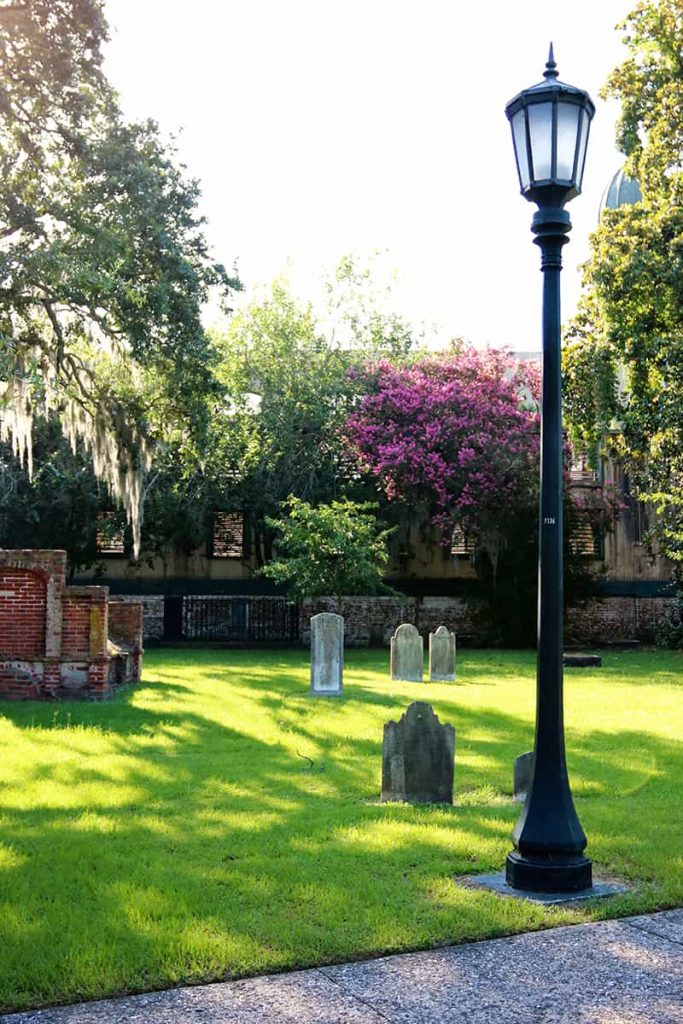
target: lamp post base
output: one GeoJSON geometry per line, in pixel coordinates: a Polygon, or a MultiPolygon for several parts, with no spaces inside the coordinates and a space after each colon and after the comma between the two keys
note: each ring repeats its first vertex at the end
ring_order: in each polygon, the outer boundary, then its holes
{"type": "Polygon", "coordinates": [[[511,888],[529,892],[552,893],[561,893],[578,892],[592,888],[592,862],[588,858],[581,856],[564,859],[550,859],[526,857],[513,850],[506,859],[506,882],[511,888]]]}

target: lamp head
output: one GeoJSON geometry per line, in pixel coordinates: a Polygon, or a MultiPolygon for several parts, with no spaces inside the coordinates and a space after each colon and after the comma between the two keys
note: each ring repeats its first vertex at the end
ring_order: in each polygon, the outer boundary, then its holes
{"type": "Polygon", "coordinates": [[[588,93],[559,81],[552,43],[542,82],[520,92],[506,105],[505,112],[510,121],[521,192],[526,198],[542,207],[562,207],[581,191],[590,123],[595,113],[595,107],[588,93]]]}

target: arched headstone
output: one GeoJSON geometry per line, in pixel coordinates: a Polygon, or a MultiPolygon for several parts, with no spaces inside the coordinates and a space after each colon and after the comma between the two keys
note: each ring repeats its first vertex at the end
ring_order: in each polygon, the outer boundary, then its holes
{"type": "Polygon", "coordinates": [[[406,623],[399,626],[390,642],[390,655],[391,679],[395,681],[409,681],[422,682],[423,676],[423,641],[417,629],[413,624],[406,623]]]}
{"type": "Polygon", "coordinates": [[[311,641],[311,693],[324,696],[341,694],[343,689],[343,665],[344,621],[343,617],[335,613],[321,612],[310,619],[311,641]]]}
{"type": "Polygon", "coordinates": [[[430,681],[453,681],[455,677],[456,645],[455,633],[449,631],[446,626],[440,625],[435,633],[429,633],[429,675],[430,681]]]}
{"type": "Polygon", "coordinates": [[[455,731],[452,725],[442,723],[427,702],[413,702],[398,722],[389,722],[384,726],[381,801],[410,801],[426,803],[453,803],[453,793],[455,731]]]}

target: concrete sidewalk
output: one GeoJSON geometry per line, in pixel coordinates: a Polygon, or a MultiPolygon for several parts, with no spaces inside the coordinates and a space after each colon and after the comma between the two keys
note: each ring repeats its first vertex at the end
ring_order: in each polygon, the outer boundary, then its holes
{"type": "Polygon", "coordinates": [[[52,1009],[0,1017],[0,1024],[199,1024],[407,1024],[675,1024],[683,1023],[683,909],[646,916],[576,926],[411,954],[396,955],[375,960],[52,1009]]]}

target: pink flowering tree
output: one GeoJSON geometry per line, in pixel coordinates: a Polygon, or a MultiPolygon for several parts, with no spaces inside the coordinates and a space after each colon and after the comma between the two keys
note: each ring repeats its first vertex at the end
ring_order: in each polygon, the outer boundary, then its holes
{"type": "Polygon", "coordinates": [[[377,478],[388,499],[427,509],[444,543],[449,543],[455,526],[479,542],[492,543],[506,511],[531,504],[537,493],[539,437],[539,380],[536,366],[514,362],[506,352],[498,350],[477,351],[465,346],[449,355],[425,357],[411,365],[398,367],[384,361],[365,370],[367,391],[346,423],[346,434],[363,468],[377,478]]]}
{"type": "MultiPolygon", "coordinates": [[[[384,361],[360,371],[359,399],[345,426],[345,435],[363,470],[373,476],[391,504],[407,507],[413,519],[431,523],[439,543],[450,546],[455,530],[464,535],[474,553],[478,592],[488,610],[491,640],[506,643],[533,642],[535,627],[540,421],[540,377],[537,365],[517,362],[503,350],[478,351],[463,345],[447,355],[426,356],[411,364],[396,366],[384,361]]],[[[590,509],[579,508],[572,491],[565,489],[565,592],[569,603],[579,597],[589,577],[587,559],[573,542],[587,516],[592,529],[605,514],[605,503],[598,494],[590,509]]]]}

